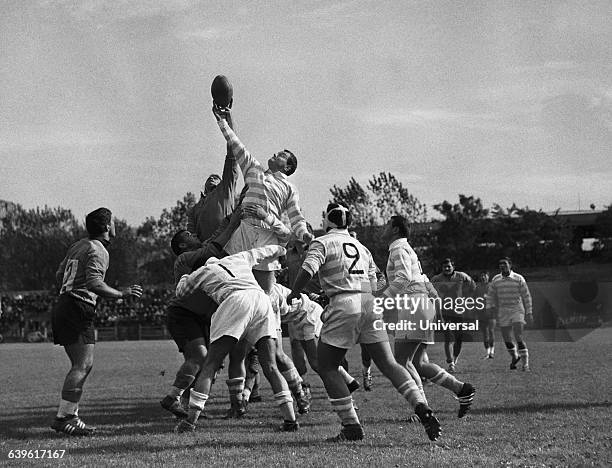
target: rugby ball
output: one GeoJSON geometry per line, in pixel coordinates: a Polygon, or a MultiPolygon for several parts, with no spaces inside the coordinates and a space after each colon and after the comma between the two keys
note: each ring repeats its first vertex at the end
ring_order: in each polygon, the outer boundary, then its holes
{"type": "Polygon", "coordinates": [[[214,79],[211,86],[211,92],[213,101],[216,105],[220,107],[225,108],[231,107],[232,100],[233,96],[233,89],[231,84],[226,76],[222,75],[217,75],[214,79]]]}

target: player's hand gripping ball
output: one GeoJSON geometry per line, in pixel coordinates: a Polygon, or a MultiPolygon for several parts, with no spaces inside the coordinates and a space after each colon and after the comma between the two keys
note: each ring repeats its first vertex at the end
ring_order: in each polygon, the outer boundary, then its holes
{"type": "Polygon", "coordinates": [[[217,75],[214,79],[211,86],[211,92],[214,104],[221,108],[231,108],[233,101],[233,89],[231,84],[226,76],[222,75],[217,75]]]}

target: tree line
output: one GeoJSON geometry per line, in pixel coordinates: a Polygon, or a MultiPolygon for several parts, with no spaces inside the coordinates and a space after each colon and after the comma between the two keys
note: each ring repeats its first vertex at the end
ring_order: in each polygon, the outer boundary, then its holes
{"type": "MultiPolygon", "coordinates": [[[[404,215],[412,224],[410,241],[418,249],[420,257],[429,270],[444,258],[451,257],[465,270],[490,269],[501,256],[511,256],[520,267],[566,265],[583,260],[580,235],[559,216],[515,205],[505,209],[496,203],[488,209],[478,197],[459,195],[458,202],[444,201],[432,206],[438,215],[431,219],[425,205],[409,192],[393,174],[382,172],[372,176],[365,188],[352,177],[344,187],[333,186],[330,190],[330,202],[339,202],[350,208],[353,214],[353,226],[360,240],[371,250],[378,266],[385,267],[388,247],[381,241],[382,225],[394,214],[404,215]]],[[[56,269],[70,244],[86,235],[83,222],[76,219],[70,210],[59,207],[26,209],[15,203],[0,200],[0,288],[5,291],[53,289],[56,269]]],[[[117,236],[109,246],[111,260],[106,279],[111,285],[135,282],[152,285],[171,283],[174,257],[168,245],[173,233],[187,226],[187,212],[196,202],[195,195],[189,192],[172,207],[163,209],[159,217],[148,217],[140,226],[132,227],[124,220],[116,219],[117,236]]],[[[593,237],[599,239],[590,255],[595,261],[612,262],[612,204],[597,217],[593,237]]]]}

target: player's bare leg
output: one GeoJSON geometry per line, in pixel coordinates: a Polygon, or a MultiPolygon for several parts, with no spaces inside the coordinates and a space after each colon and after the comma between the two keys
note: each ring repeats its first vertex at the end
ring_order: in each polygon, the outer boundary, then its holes
{"type": "Polygon", "coordinates": [[[361,344],[361,354],[362,368],[363,386],[365,391],[371,391],[373,385],[373,381],[371,373],[371,368],[372,360],[367,348],[365,345],[361,344]]]}
{"type": "Polygon", "coordinates": [[[339,372],[339,368],[347,350],[342,348],[335,347],[319,341],[318,346],[318,352],[319,374],[324,384],[331,404],[334,410],[338,415],[341,421],[342,427],[340,434],[328,440],[332,441],[353,440],[360,440],[364,438],[364,432],[355,410],[350,392],[346,382],[339,372]]]}
{"type": "Polygon", "coordinates": [[[512,325],[513,331],[517,342],[518,352],[519,358],[521,359],[522,367],[522,371],[530,371],[529,362],[529,355],[527,347],[525,342],[523,338],[523,331],[524,327],[522,322],[514,322],[512,325]]]}
{"type": "Polygon", "coordinates": [[[245,360],[246,375],[245,380],[243,396],[245,403],[250,403],[262,401],[262,397],[259,392],[260,378],[260,368],[258,356],[255,348],[252,348],[248,354],[245,360]]]}
{"type": "Polygon", "coordinates": [[[194,385],[190,395],[188,415],[186,419],[181,421],[175,430],[178,432],[186,432],[195,430],[195,426],[203,410],[208,399],[213,380],[216,372],[225,358],[230,352],[237,342],[236,338],[225,335],[211,343],[208,354],[194,385]]]}
{"type": "Polygon", "coordinates": [[[275,339],[271,337],[263,337],[257,342],[256,346],[262,371],[272,387],[274,394],[274,399],[278,405],[284,421],[280,428],[283,431],[293,431],[298,430],[299,426],[296,420],[291,393],[286,381],[277,367],[276,354],[276,350],[277,344],[275,339]]]}
{"type": "Polygon", "coordinates": [[[56,431],[75,436],[90,435],[94,432],[95,428],[88,426],[78,418],[78,407],[83,391],[83,387],[86,380],[92,369],[94,357],[95,344],[89,344],[75,343],[75,344],[63,346],[71,364],[71,368],[65,378],[62,389],[61,395],[61,399],[57,415],[51,426],[56,431]]]}
{"type": "Polygon", "coordinates": [[[243,398],[243,394],[245,386],[245,379],[246,375],[245,360],[247,353],[251,346],[246,340],[239,340],[237,344],[232,349],[229,354],[228,376],[227,383],[230,399],[230,408],[226,414],[226,418],[241,418],[246,412],[246,403],[243,398]]]}
{"type": "Polygon", "coordinates": [[[448,366],[448,372],[454,373],[456,368],[454,361],[453,350],[454,341],[453,343],[453,333],[449,330],[444,330],[444,348],[446,359],[448,366]]]}
{"type": "Polygon", "coordinates": [[[504,326],[506,327],[501,327],[501,331],[503,339],[505,343],[506,348],[512,359],[510,365],[510,369],[513,370],[517,369],[517,365],[521,358],[518,353],[512,336],[513,332],[513,326],[504,326]]]}
{"type": "Polygon", "coordinates": [[[291,392],[297,403],[299,413],[304,414],[308,413],[310,409],[310,403],[304,392],[302,385],[302,379],[293,362],[284,352],[282,345],[278,339],[276,345],[276,363],[280,372],[286,381],[291,392]]]}
{"type": "MultiPolygon", "coordinates": [[[[367,344],[370,353],[374,362],[382,373],[387,377],[402,396],[407,400],[414,410],[423,425],[430,440],[434,441],[438,439],[441,433],[439,422],[428,405],[414,380],[406,368],[398,364],[392,354],[387,341],[377,343],[367,344]]],[[[398,343],[396,340],[396,348],[398,343]]]]}
{"type": "Polygon", "coordinates": [[[439,366],[434,363],[430,363],[427,354],[426,349],[427,345],[423,343],[418,343],[413,359],[416,369],[421,376],[428,379],[433,383],[443,387],[453,392],[460,404],[458,415],[459,418],[463,417],[471,407],[475,393],[475,388],[469,383],[462,382],[439,366]]]}
{"type": "Polygon", "coordinates": [[[189,342],[183,347],[184,362],[179,369],[176,375],[173,385],[168,393],[160,403],[163,408],[169,411],[179,418],[186,418],[188,413],[183,408],[180,402],[181,397],[184,393],[192,384],[206,359],[207,351],[204,338],[198,338],[189,342]]]}

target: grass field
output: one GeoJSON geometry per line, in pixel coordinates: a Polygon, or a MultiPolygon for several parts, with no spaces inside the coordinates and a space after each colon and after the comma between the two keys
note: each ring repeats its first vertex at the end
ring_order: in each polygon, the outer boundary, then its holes
{"type": "MultiPolygon", "coordinates": [[[[46,344],[0,344],[2,367],[0,425],[0,464],[91,466],[110,465],[148,466],[152,465],[265,466],[570,466],[582,465],[612,466],[612,371],[609,360],[612,355],[612,328],[601,328],[574,343],[555,343],[528,341],[533,372],[508,371],[509,358],[498,342],[495,360],[480,360],[483,351],[481,343],[466,343],[457,376],[474,384],[478,391],[473,411],[464,419],[456,419],[457,404],[449,392],[435,386],[426,386],[428,399],[443,424],[443,437],[433,445],[428,441],[421,426],[407,423],[408,406],[376,369],[373,392],[358,391],[355,397],[367,435],[364,442],[332,444],[323,441],[338,432],[339,424],[328,403],[318,377],[313,377],[313,411],[300,419],[302,429],[296,433],[275,433],[272,428],[279,420],[267,382],[264,388],[264,402],[249,406],[250,413],[242,421],[220,419],[227,406],[227,389],[221,381],[213,386],[213,398],[206,407],[213,418],[202,421],[196,434],[173,434],[174,419],[159,407],[159,401],[172,381],[181,359],[171,341],[105,342],[96,345],[96,361],[85,391],[80,413],[85,421],[98,427],[97,437],[73,440],[56,434],[48,428],[55,413],[61,382],[69,364],[61,348],[46,344]],[[9,450],[65,450],[62,460],[8,460],[9,450]]],[[[348,357],[354,376],[360,374],[359,351],[353,348],[348,357]]],[[[430,359],[442,362],[442,344],[430,348],[430,359]]]]}

